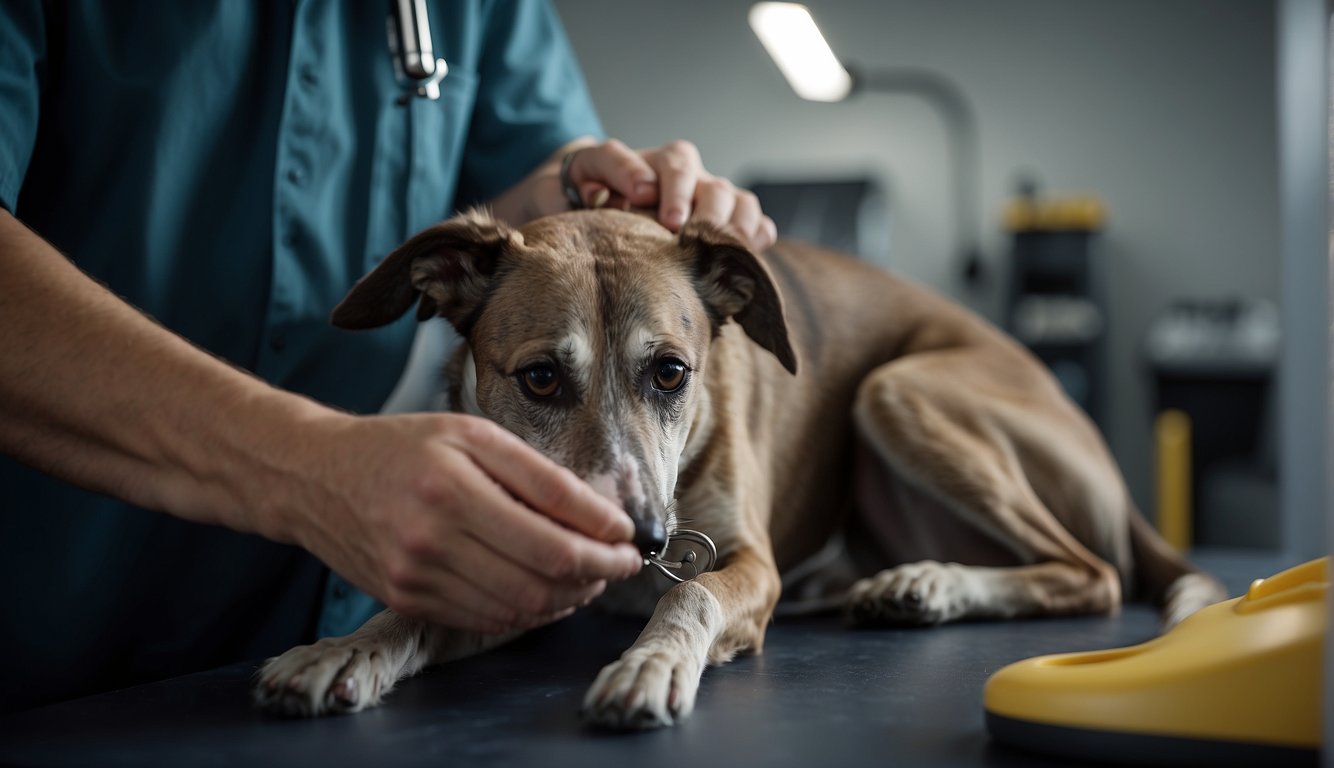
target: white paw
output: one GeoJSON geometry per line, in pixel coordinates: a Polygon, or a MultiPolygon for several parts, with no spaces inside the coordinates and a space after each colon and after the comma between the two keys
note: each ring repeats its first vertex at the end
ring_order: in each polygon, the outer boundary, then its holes
{"type": "Polygon", "coordinates": [[[603,669],[585,696],[582,708],[583,719],[592,725],[623,730],[641,730],[672,725],[686,718],[692,712],[702,670],[701,664],[687,659],[676,653],[633,648],[615,662],[603,669]]]}
{"type": "Polygon", "coordinates": [[[889,569],[855,583],[848,593],[847,606],[850,616],[855,623],[867,625],[887,624],[894,625],[934,625],[960,618],[965,614],[967,606],[967,578],[962,568],[953,564],[944,564],[934,561],[923,561],[889,569]]]}
{"type": "Polygon", "coordinates": [[[1210,576],[1200,573],[1187,573],[1174,581],[1167,590],[1164,596],[1164,604],[1161,616],[1163,631],[1167,631],[1198,610],[1202,608],[1228,598],[1226,590],[1222,585],[1210,576]]]}
{"type": "Polygon", "coordinates": [[[254,703],[271,712],[291,716],[310,716],[356,712],[379,703],[392,687],[397,677],[388,662],[388,657],[376,643],[346,637],[322,639],[314,644],[292,648],[280,656],[268,660],[259,671],[253,693],[254,703]]]}

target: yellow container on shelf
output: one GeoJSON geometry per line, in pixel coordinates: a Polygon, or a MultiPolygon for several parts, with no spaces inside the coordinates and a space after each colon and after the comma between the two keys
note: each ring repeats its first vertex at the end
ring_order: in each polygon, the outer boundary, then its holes
{"type": "Polygon", "coordinates": [[[1008,203],[1003,214],[1004,226],[1011,231],[1096,231],[1102,229],[1106,222],[1106,209],[1098,198],[1090,196],[1069,196],[1065,197],[1038,199],[1023,197],[1015,198],[1008,203]]]}

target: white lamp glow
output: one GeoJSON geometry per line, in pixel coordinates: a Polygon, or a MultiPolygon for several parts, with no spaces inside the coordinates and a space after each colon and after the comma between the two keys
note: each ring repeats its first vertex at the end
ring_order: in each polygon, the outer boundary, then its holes
{"type": "Polygon", "coordinates": [[[816,25],[808,9],[801,4],[781,2],[760,2],[751,7],[748,18],[750,25],[793,89],[802,98],[813,101],[834,102],[846,98],[851,91],[853,83],[852,78],[836,57],[816,25]]]}

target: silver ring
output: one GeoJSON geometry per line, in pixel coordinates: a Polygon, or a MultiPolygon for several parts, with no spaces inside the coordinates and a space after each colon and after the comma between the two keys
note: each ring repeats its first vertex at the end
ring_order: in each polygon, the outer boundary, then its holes
{"type": "Polygon", "coordinates": [[[560,170],[559,178],[563,193],[573,210],[583,209],[585,205],[576,186],[570,178],[570,169],[573,159],[583,148],[571,151],[563,156],[560,170]]]}

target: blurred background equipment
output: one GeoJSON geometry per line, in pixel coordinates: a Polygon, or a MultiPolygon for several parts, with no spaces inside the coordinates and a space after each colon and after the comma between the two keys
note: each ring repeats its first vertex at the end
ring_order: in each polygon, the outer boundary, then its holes
{"type": "Polygon", "coordinates": [[[821,102],[837,102],[859,93],[872,92],[913,95],[923,100],[937,111],[944,124],[951,153],[950,164],[959,270],[967,284],[972,285],[982,280],[984,263],[979,243],[978,186],[978,141],[975,115],[967,96],[954,80],[938,72],[922,68],[889,68],[859,69],[846,67],[836,56],[805,6],[786,2],[760,2],[753,5],[749,14],[749,24],[794,91],[803,99],[821,102]]]}
{"type": "Polygon", "coordinates": [[[1189,416],[1180,410],[1168,409],[1159,413],[1154,423],[1155,432],[1157,527],[1164,539],[1177,551],[1185,552],[1191,549],[1193,538],[1192,517],[1191,424],[1189,416]]]}
{"type": "Polygon", "coordinates": [[[1262,299],[1232,298],[1224,299],[1179,299],[1154,319],[1145,341],[1144,353],[1154,381],[1155,412],[1177,411],[1190,421],[1190,490],[1195,544],[1250,547],[1278,547],[1281,542],[1278,521],[1277,475],[1273,439],[1268,426],[1272,421],[1272,383],[1279,358],[1280,336],[1278,309],[1270,302],[1262,299]]]}
{"type": "Polygon", "coordinates": [[[1017,196],[1007,206],[1004,219],[1011,238],[1008,287],[1004,315],[1006,328],[1049,366],[1069,396],[1102,427],[1104,343],[1108,311],[1093,247],[1107,217],[1100,201],[1090,197],[1039,198],[1037,182],[1028,178],[1020,182],[1017,196]]]}
{"type": "Polygon", "coordinates": [[[855,255],[874,262],[888,262],[890,222],[886,196],[875,179],[868,177],[851,177],[843,179],[769,180],[759,178],[745,185],[758,197],[764,211],[773,219],[784,238],[806,241],[855,255]]]}

